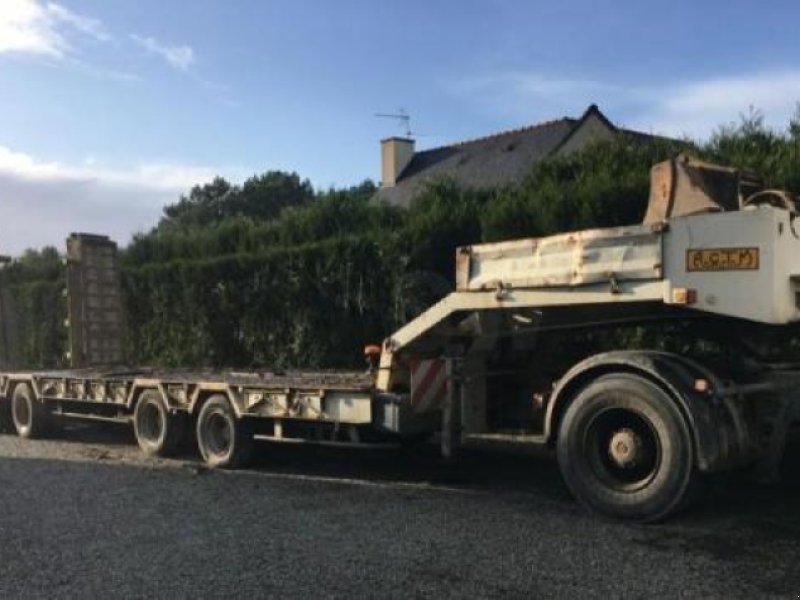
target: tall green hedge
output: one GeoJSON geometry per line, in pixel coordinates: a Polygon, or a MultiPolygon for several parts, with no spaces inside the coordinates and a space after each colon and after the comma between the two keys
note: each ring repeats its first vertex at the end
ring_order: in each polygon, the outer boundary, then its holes
{"type": "Polygon", "coordinates": [[[65,353],[67,346],[67,330],[63,323],[67,314],[65,298],[63,294],[65,282],[62,277],[49,281],[38,281],[17,283],[8,286],[9,295],[12,300],[14,324],[8,327],[13,327],[15,347],[11,349],[10,356],[13,366],[29,368],[59,367],[66,364],[65,353]]]}
{"type": "Polygon", "coordinates": [[[129,315],[129,354],[134,362],[164,365],[286,367],[350,367],[363,363],[362,348],[365,342],[378,341],[401,322],[403,313],[401,250],[392,240],[357,237],[330,240],[304,246],[201,260],[180,260],[125,270],[123,280],[129,315]]]}
{"type": "Polygon", "coordinates": [[[3,306],[3,315],[7,322],[1,324],[4,328],[4,338],[12,347],[3,352],[15,367],[39,368],[60,366],[64,364],[67,344],[67,331],[63,324],[67,313],[63,292],[65,287],[65,274],[59,252],[51,246],[38,250],[28,250],[11,264],[0,271],[0,283],[5,293],[0,294],[12,306],[3,306]]]}

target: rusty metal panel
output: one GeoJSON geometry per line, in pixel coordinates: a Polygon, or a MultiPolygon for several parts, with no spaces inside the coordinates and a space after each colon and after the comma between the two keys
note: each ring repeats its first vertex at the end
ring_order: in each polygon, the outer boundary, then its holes
{"type": "Polygon", "coordinates": [[[661,278],[662,231],[646,225],[597,230],[592,230],[546,237],[474,246],[462,249],[461,253],[469,253],[469,260],[459,260],[457,279],[459,291],[476,291],[490,289],[535,288],[548,287],[568,287],[608,282],[613,285],[620,281],[633,280],[652,280],[661,278]]]}
{"type": "Polygon", "coordinates": [[[738,210],[740,205],[740,172],[734,169],[703,162],[680,154],[677,158],[656,164],[651,169],[651,187],[647,211],[644,220],[645,224],[655,223],[677,217],[709,212],[732,211],[738,210]]]}
{"type": "Polygon", "coordinates": [[[125,331],[125,317],[123,308],[117,260],[117,245],[107,237],[87,234],[72,234],[67,241],[67,277],[69,341],[69,359],[73,367],[120,364],[124,362],[123,346],[125,331]]]}

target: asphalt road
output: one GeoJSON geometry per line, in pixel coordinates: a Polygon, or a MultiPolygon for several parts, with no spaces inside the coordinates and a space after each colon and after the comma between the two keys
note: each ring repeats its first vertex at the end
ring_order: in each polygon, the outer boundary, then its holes
{"type": "Polygon", "coordinates": [[[786,482],[776,487],[755,487],[734,476],[710,482],[701,503],[690,512],[659,526],[639,526],[609,522],[583,512],[570,497],[551,458],[471,454],[457,467],[439,464],[433,452],[371,451],[261,445],[253,469],[235,473],[209,472],[193,460],[154,461],[142,458],[125,429],[82,427],[67,430],[59,441],[28,442],[0,435],[0,598],[75,597],[427,597],[800,597],[800,447],[785,466],[786,482]]]}

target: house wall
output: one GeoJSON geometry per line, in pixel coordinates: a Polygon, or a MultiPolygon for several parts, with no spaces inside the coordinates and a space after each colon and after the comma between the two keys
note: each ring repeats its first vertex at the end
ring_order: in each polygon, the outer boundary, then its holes
{"type": "Polygon", "coordinates": [[[580,126],[558,150],[557,155],[565,155],[582,149],[592,142],[612,139],[615,133],[602,118],[594,114],[590,114],[580,126]]]}

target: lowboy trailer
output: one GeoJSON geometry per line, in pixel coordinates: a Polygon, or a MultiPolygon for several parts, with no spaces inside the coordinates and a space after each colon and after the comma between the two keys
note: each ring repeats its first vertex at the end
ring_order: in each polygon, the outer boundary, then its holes
{"type": "Polygon", "coordinates": [[[372,367],[365,373],[259,373],[166,371],[95,366],[120,362],[119,332],[124,328],[113,244],[103,237],[80,235],[69,238],[67,251],[71,357],[77,368],[63,371],[17,371],[0,373],[0,408],[20,437],[44,436],[61,417],[131,422],[141,449],[152,455],[169,455],[191,430],[203,458],[210,466],[233,467],[245,462],[254,436],[361,443],[438,435],[443,455],[452,458],[462,446],[553,446],[566,484],[581,503],[608,516],[644,521],[659,521],[683,507],[700,475],[754,465],[762,478],[775,477],[791,425],[800,420],[800,368],[782,350],[791,347],[800,319],[800,230],[794,198],[785,192],[763,189],[750,175],[681,156],[653,167],[648,212],[644,224],[458,248],[455,291],[366,353],[372,367]],[[552,378],[550,368],[561,349],[552,342],[563,332],[610,332],[652,323],[682,325],[690,336],[711,340],[724,348],[729,360],[706,359],[685,353],[612,347],[585,356],[552,378]]]}

